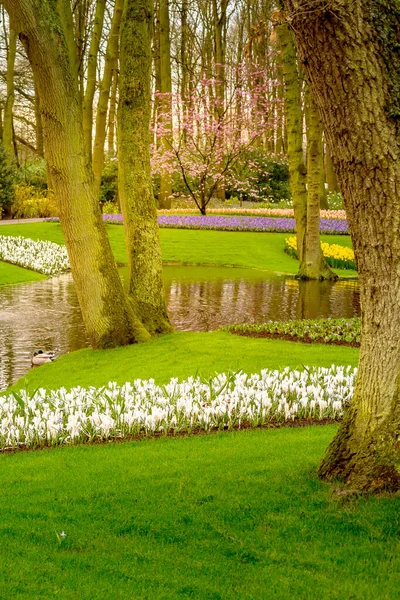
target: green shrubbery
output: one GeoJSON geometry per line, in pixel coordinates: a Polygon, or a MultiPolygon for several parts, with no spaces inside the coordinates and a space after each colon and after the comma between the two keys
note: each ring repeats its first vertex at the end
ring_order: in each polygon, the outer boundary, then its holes
{"type": "Polygon", "coordinates": [[[15,169],[9,163],[7,155],[2,143],[0,141],[0,218],[4,215],[8,215],[12,204],[14,200],[15,186],[15,169]]]}
{"type": "Polygon", "coordinates": [[[11,214],[13,218],[44,218],[58,215],[58,207],[52,192],[45,189],[40,190],[33,186],[24,183],[20,183],[15,186],[15,192],[14,201],[11,207],[11,214]]]}

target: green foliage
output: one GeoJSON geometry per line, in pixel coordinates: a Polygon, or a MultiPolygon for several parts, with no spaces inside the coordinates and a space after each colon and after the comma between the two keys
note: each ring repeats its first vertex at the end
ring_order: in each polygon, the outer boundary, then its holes
{"type": "Polygon", "coordinates": [[[27,161],[22,165],[18,172],[18,182],[34,188],[39,192],[47,188],[47,166],[44,158],[38,158],[34,160],[27,161]]]}
{"type": "Polygon", "coordinates": [[[247,336],[262,337],[272,336],[277,338],[292,339],[301,341],[336,344],[340,344],[359,345],[361,334],[361,318],[337,319],[329,319],[309,320],[305,319],[285,322],[276,321],[259,324],[254,323],[250,324],[227,326],[222,329],[231,333],[247,336]]]}
{"type": "Polygon", "coordinates": [[[121,213],[120,208],[116,202],[106,201],[101,205],[102,213],[108,215],[113,214],[117,214],[121,213]]]}
{"type": "Polygon", "coordinates": [[[15,187],[15,171],[14,167],[9,165],[7,153],[6,152],[1,141],[0,142],[0,219],[3,212],[7,211],[11,205],[14,199],[15,187]]]}
{"type": "Polygon", "coordinates": [[[57,204],[52,193],[45,190],[38,189],[31,185],[21,183],[15,186],[15,198],[11,208],[11,213],[14,218],[43,218],[57,216],[58,214],[58,209],[57,204]]]}
{"type": "Polygon", "coordinates": [[[228,195],[232,195],[238,197],[242,195],[243,200],[250,200],[259,202],[268,201],[275,204],[281,201],[290,199],[289,173],[287,160],[278,156],[268,155],[260,150],[256,149],[248,152],[239,159],[232,168],[231,187],[228,187],[228,195]]]}
{"type": "Polygon", "coordinates": [[[328,208],[328,210],[343,210],[344,208],[343,198],[340,192],[329,192],[327,196],[328,208]]]}
{"type": "Polygon", "coordinates": [[[116,203],[118,195],[118,162],[116,157],[109,157],[105,160],[102,175],[100,191],[100,203],[102,204],[106,202],[116,203]]]}

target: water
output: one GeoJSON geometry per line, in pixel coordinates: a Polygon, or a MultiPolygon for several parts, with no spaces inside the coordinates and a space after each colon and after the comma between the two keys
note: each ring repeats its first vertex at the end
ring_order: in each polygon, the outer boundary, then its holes
{"type": "MultiPolygon", "coordinates": [[[[294,279],[252,270],[228,268],[169,266],[164,269],[167,305],[170,318],[175,329],[189,331],[209,331],[228,324],[305,318],[346,317],[358,316],[360,312],[358,286],[358,281],[320,282],[298,282],[294,279]]],[[[0,287],[0,389],[4,389],[28,371],[32,354],[35,349],[53,350],[59,355],[88,346],[88,341],[83,325],[72,279],[70,274],[34,283],[0,287]]]]}

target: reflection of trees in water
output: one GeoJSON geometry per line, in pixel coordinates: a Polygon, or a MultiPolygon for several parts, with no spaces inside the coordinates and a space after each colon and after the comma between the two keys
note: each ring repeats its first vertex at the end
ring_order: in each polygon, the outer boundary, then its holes
{"type": "MultiPolygon", "coordinates": [[[[171,277],[166,290],[167,304],[171,319],[177,330],[213,330],[224,324],[338,316],[348,317],[359,313],[357,282],[298,282],[293,279],[278,278],[249,280],[245,278],[204,280],[208,276],[202,269],[203,280],[188,282],[183,274],[181,279],[171,277]]],[[[71,277],[67,275],[31,284],[0,287],[0,389],[24,374],[30,367],[31,355],[35,348],[53,349],[59,355],[88,345],[71,277]]]]}
{"type": "Polygon", "coordinates": [[[170,316],[175,327],[182,330],[212,330],[224,324],[250,322],[261,322],[269,320],[286,320],[300,318],[339,317],[339,316],[350,317],[360,313],[356,285],[352,282],[306,282],[290,279],[276,278],[265,282],[240,280],[234,281],[191,282],[187,283],[172,280],[167,295],[167,303],[170,316]]]}

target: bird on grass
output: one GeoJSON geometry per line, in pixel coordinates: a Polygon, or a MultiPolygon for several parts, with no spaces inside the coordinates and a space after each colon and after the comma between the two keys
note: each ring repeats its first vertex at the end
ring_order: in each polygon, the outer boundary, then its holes
{"type": "Polygon", "coordinates": [[[31,364],[35,366],[38,366],[46,363],[53,362],[55,359],[55,353],[51,351],[36,350],[33,354],[33,356],[31,360],[31,364]]]}

